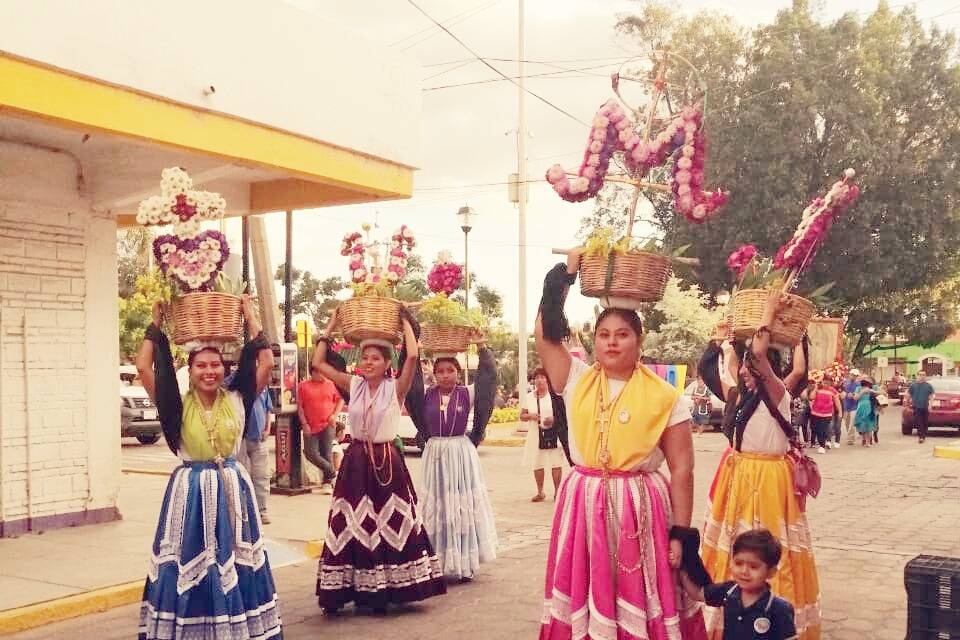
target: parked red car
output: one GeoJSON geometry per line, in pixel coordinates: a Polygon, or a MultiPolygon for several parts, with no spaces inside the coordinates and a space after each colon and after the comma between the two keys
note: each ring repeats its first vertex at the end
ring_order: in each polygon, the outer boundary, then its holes
{"type": "MultiPolygon", "coordinates": [[[[932,377],[927,380],[934,387],[935,395],[930,401],[928,427],[941,427],[960,428],[960,377],[932,377]]],[[[903,394],[903,407],[901,423],[901,427],[903,435],[910,435],[915,428],[915,421],[912,404],[909,395],[905,390],[903,394]]]]}

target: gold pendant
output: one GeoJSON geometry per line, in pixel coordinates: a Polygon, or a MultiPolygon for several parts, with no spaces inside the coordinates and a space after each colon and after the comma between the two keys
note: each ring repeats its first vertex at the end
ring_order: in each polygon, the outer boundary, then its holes
{"type": "Polygon", "coordinates": [[[631,417],[629,412],[625,409],[621,410],[618,416],[618,419],[621,424],[627,424],[631,417]]]}
{"type": "Polygon", "coordinates": [[[608,464],[610,460],[610,455],[608,450],[602,449],[599,453],[599,461],[604,467],[608,464]]]}

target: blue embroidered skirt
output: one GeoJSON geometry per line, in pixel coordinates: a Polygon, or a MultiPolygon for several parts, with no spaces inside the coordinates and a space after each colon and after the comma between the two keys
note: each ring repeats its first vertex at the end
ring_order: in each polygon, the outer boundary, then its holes
{"type": "Polygon", "coordinates": [[[220,470],[214,462],[187,462],[171,475],[162,505],[142,601],[138,636],[140,640],[166,640],[199,638],[214,640],[262,640],[283,638],[276,592],[261,533],[261,524],[251,479],[246,470],[230,458],[220,470]]]}

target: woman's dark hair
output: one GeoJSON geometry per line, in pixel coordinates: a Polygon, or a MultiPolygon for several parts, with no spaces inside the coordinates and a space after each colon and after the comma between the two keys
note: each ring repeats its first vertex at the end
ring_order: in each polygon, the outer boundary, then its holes
{"type": "Polygon", "coordinates": [[[530,375],[530,381],[534,380],[536,377],[541,376],[550,381],[546,371],[544,367],[538,367],[532,371],[530,375]]]}
{"type": "Polygon", "coordinates": [[[868,388],[872,388],[873,387],[873,383],[871,381],[867,380],[862,380],[860,383],[861,386],[864,386],[868,388]]]}
{"type": "Polygon", "coordinates": [[[768,529],[755,529],[740,534],[734,539],[731,556],[743,552],[751,552],[757,555],[769,569],[777,568],[782,554],[782,545],[768,529]]]}
{"type": "Polygon", "coordinates": [[[598,330],[601,324],[609,317],[614,316],[619,316],[631,327],[638,339],[643,335],[643,327],[641,318],[635,311],[616,308],[607,308],[599,315],[595,324],[595,329],[598,330]]]}
{"type": "Polygon", "coordinates": [[[214,353],[219,356],[221,363],[226,366],[222,353],[216,348],[212,346],[206,346],[190,352],[188,356],[188,368],[192,367],[196,358],[200,353],[207,352],[214,353]]]}
{"type": "Polygon", "coordinates": [[[441,357],[435,359],[433,363],[433,368],[435,372],[437,365],[445,362],[450,364],[454,366],[458,372],[458,373],[462,371],[459,361],[454,357],[441,357]]]}
{"type": "Polygon", "coordinates": [[[391,361],[391,353],[390,349],[384,346],[376,344],[367,344],[361,352],[366,350],[372,348],[377,350],[388,364],[388,369],[391,361]]]}

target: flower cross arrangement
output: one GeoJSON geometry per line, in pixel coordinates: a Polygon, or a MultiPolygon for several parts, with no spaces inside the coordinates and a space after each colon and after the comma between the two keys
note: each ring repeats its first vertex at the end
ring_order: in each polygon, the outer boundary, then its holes
{"type": "MultiPolygon", "coordinates": [[[[748,244],[740,247],[730,254],[727,260],[727,266],[735,277],[736,284],[732,295],[735,297],[737,291],[752,289],[787,289],[795,275],[777,267],[774,260],[760,254],[754,245],[748,244]]],[[[826,306],[833,302],[825,296],[835,286],[833,281],[818,288],[804,296],[819,307],[826,306]]]]}
{"type": "Polygon", "coordinates": [[[173,225],[173,233],[160,235],[153,241],[153,252],[162,273],[176,285],[179,292],[186,293],[237,288],[228,283],[221,272],[229,254],[229,246],[223,234],[214,230],[200,231],[200,221],[219,219],[225,213],[226,201],[217,193],[194,190],[192,180],[185,170],[175,167],[162,170],[161,194],[152,196],[142,201],[138,207],[137,221],[145,225],[173,225]]]}
{"type": "Polygon", "coordinates": [[[367,238],[359,232],[348,233],[344,236],[341,246],[341,255],[350,258],[349,267],[352,285],[355,296],[361,297],[370,295],[388,297],[392,290],[406,276],[409,251],[416,246],[416,240],[411,229],[404,224],[392,234],[389,246],[389,252],[385,272],[381,260],[380,243],[369,241],[370,225],[364,224],[362,228],[367,238]]]}

